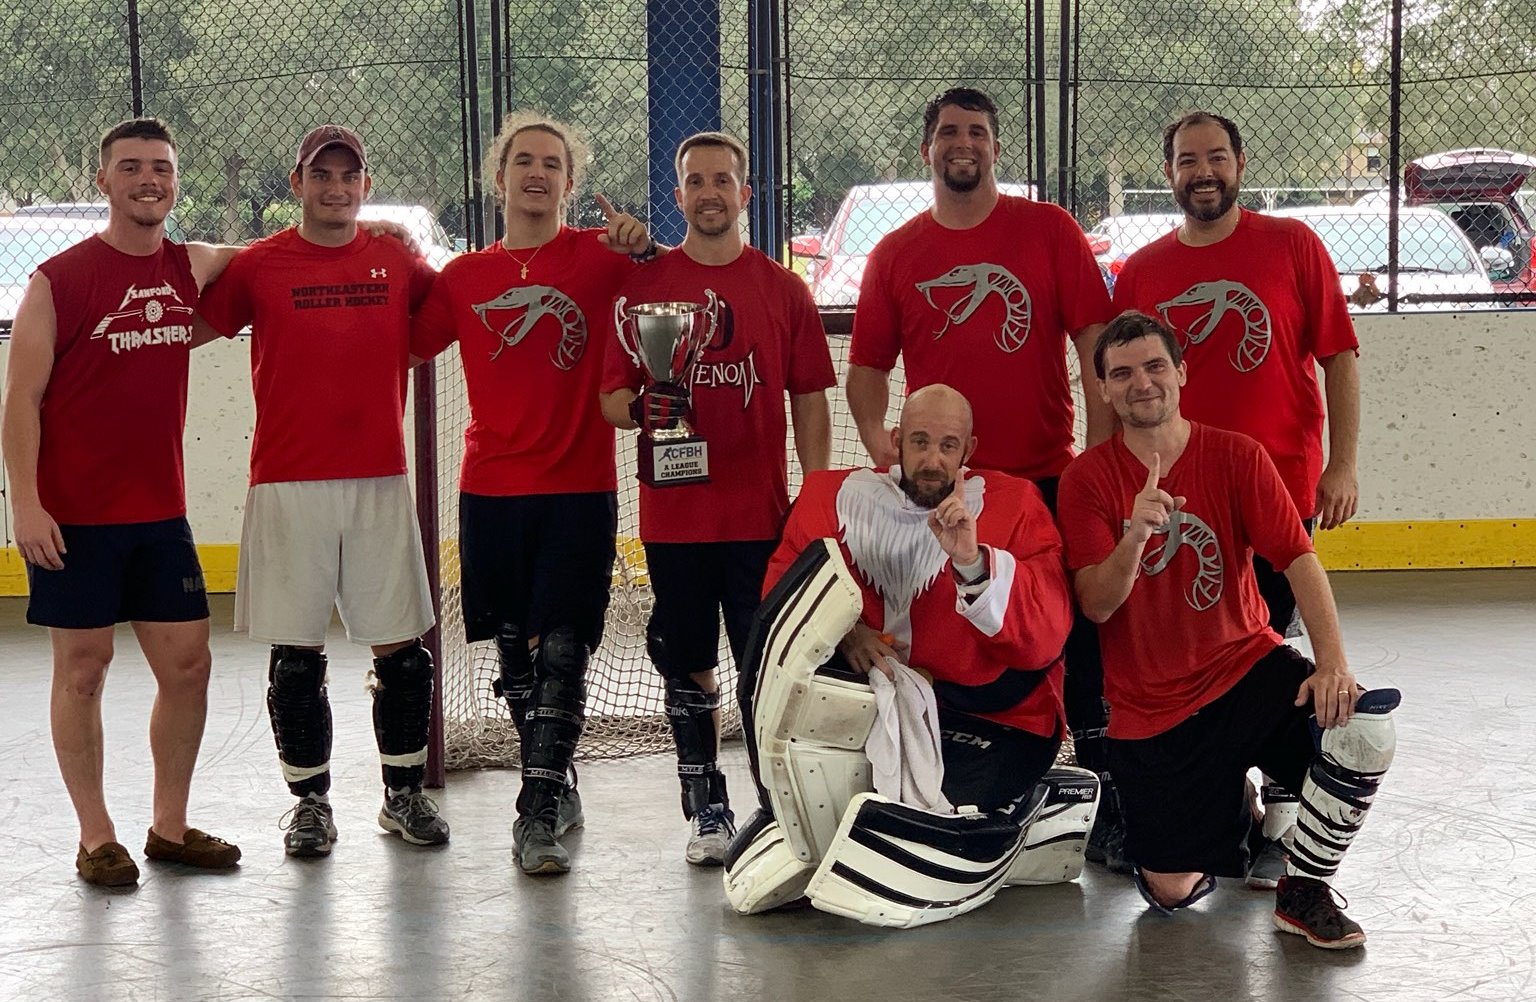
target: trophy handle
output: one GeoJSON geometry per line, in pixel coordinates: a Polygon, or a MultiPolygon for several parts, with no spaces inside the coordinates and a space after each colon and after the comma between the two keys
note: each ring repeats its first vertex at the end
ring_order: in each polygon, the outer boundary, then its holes
{"type": "Polygon", "coordinates": [[[626,308],[627,302],[627,297],[619,296],[614,303],[613,316],[615,334],[626,354],[643,373],[646,371],[637,347],[630,344],[630,338],[626,336],[627,318],[626,308]]]}
{"type": "Polygon", "coordinates": [[[704,349],[713,343],[717,331],[721,309],[720,300],[716,293],[711,289],[705,289],[706,299],[704,313],[708,319],[707,330],[695,346],[691,346],[690,358],[688,363],[690,368],[702,354],[704,349]]]}

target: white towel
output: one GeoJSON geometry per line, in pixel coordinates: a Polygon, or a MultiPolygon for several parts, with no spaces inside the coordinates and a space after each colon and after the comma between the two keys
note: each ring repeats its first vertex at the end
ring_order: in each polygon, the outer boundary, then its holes
{"type": "Polygon", "coordinates": [[[943,765],[936,700],[930,683],[918,672],[888,657],[885,662],[894,672],[894,681],[878,670],[871,671],[869,677],[876,701],[876,721],[864,748],[871,763],[875,790],[880,795],[908,806],[938,813],[954,813],[954,809],[942,793],[943,765]]]}

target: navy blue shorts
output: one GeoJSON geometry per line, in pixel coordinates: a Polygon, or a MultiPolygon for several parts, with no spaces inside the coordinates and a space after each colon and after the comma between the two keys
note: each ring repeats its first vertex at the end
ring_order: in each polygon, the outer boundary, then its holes
{"type": "Polygon", "coordinates": [[[540,636],[559,627],[572,627],[579,640],[595,650],[600,643],[610,595],[615,557],[616,494],[608,492],[514,496],[488,496],[461,492],[459,526],[462,611],[467,642],[491,640],[503,623],[518,626],[525,636],[540,636]]]}
{"type": "Polygon", "coordinates": [[[35,625],[68,629],[95,629],[123,622],[190,622],[210,617],[204,580],[188,521],[183,517],[154,522],[106,525],[60,525],[65,547],[62,571],[27,566],[30,589],[27,621],[35,625]]]}

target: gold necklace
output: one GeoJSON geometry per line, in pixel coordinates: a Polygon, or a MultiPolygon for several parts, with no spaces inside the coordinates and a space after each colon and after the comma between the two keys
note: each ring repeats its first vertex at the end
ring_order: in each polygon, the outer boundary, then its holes
{"type": "Polygon", "coordinates": [[[525,281],[528,277],[529,267],[534,259],[547,243],[538,245],[526,260],[518,259],[506,245],[503,241],[498,241],[498,245],[507,256],[520,266],[520,279],[525,281]]]}

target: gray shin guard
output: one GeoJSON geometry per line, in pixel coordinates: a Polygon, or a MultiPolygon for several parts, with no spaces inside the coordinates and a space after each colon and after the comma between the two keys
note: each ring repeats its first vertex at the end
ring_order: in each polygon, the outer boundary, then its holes
{"type": "Polygon", "coordinates": [[[665,706],[676,744],[682,807],[685,818],[691,819],[701,810],[713,804],[729,806],[724,774],[718,769],[717,754],[718,738],[715,717],[721,698],[719,692],[707,692],[690,678],[665,679],[665,706]]]}
{"type": "Polygon", "coordinates": [[[500,677],[493,682],[494,693],[507,701],[519,739],[519,754],[522,755],[527,744],[527,724],[528,716],[533,707],[537,678],[534,667],[532,654],[522,633],[514,624],[504,624],[497,629],[494,637],[500,663],[500,677]]]}
{"type": "Polygon", "coordinates": [[[584,721],[585,679],[590,650],[577,640],[573,630],[563,627],[551,631],[543,637],[533,659],[538,679],[526,728],[527,739],[523,751],[523,782],[517,801],[519,815],[539,817],[553,827],[584,721]]]}
{"type": "Polygon", "coordinates": [[[1320,752],[1314,760],[1301,787],[1299,815],[1289,849],[1288,874],[1327,880],[1336,873],[1340,860],[1358,832],[1395,752],[1395,732],[1391,714],[1400,701],[1400,693],[1392,688],[1364,693],[1357,699],[1355,713],[1347,723],[1322,731],[1320,752]]]}
{"type": "Polygon", "coordinates": [[[267,702],[274,737],[284,778],[293,796],[328,793],[330,785],[330,758],[332,739],[332,719],[326,684],[327,658],[318,650],[275,644],[271,650],[267,702]]]}
{"type": "Polygon", "coordinates": [[[373,678],[373,721],[381,761],[383,781],[387,787],[395,789],[416,789],[421,786],[427,757],[433,684],[433,661],[419,641],[388,655],[374,659],[373,678]]]}

